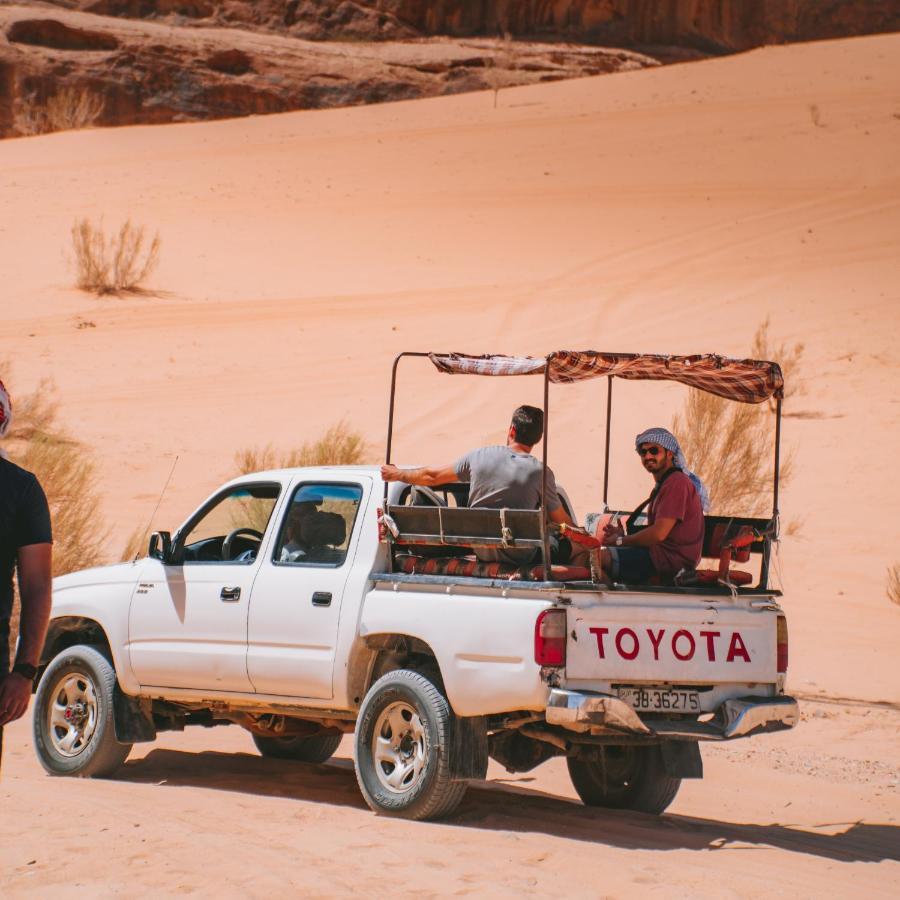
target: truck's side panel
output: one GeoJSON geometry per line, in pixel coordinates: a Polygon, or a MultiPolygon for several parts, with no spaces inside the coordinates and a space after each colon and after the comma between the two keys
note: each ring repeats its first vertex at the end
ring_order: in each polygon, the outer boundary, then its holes
{"type": "Polygon", "coordinates": [[[466,592],[462,588],[452,594],[446,591],[376,589],[366,597],[359,624],[360,636],[402,633],[426,642],[435,652],[450,703],[457,715],[476,716],[516,710],[542,710],[546,705],[548,687],[540,679],[540,668],[533,659],[535,621],[539,613],[553,603],[547,598],[466,592]]]}
{"type": "Polygon", "coordinates": [[[125,564],[88,570],[69,576],[54,578],[53,592],[52,619],[56,620],[71,617],[79,617],[96,621],[107,635],[120,687],[128,694],[138,694],[139,684],[132,671],[127,650],[129,599],[139,576],[140,564],[125,564]]]}

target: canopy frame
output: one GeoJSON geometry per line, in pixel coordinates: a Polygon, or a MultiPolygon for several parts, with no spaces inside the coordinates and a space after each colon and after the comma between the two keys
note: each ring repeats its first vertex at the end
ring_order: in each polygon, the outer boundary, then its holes
{"type": "MultiPolygon", "coordinates": [[[[428,358],[441,371],[453,374],[475,374],[495,376],[543,375],[544,428],[542,457],[541,508],[546,511],[549,432],[550,428],[549,382],[565,383],[599,377],[607,378],[603,484],[603,504],[607,509],[610,466],[613,379],[617,377],[629,379],[662,381],[671,380],[739,402],[759,403],[775,399],[775,423],[772,534],[766,536],[758,588],[767,589],[772,538],[778,538],[781,427],[783,395],[783,378],[778,363],[759,360],[733,360],[712,355],[674,356],[586,352],[579,355],[559,350],[542,358],[491,356],[472,356],[464,354],[417,351],[404,351],[397,355],[392,364],[385,463],[390,464],[392,455],[398,367],[401,359],[408,357],[428,358]],[[757,366],[767,379],[764,390],[752,391],[752,399],[744,399],[697,383],[685,372],[681,378],[678,374],[653,375],[652,368],[639,374],[626,374],[620,371],[582,373],[575,376],[559,373],[563,366],[557,366],[556,378],[552,378],[555,360],[578,357],[623,361],[627,364],[651,362],[656,366],[672,363],[687,369],[692,365],[713,363],[723,369],[732,366],[757,366]],[[470,368],[447,368],[450,359],[470,368]],[[486,371],[493,366],[495,371],[486,371]]],[[[549,527],[546,512],[541,519],[542,561],[545,573],[549,578],[550,568],[549,527]]],[[[387,506],[388,485],[385,481],[384,500],[387,506]]],[[[572,369],[570,359],[564,359],[563,364],[572,369]]]]}

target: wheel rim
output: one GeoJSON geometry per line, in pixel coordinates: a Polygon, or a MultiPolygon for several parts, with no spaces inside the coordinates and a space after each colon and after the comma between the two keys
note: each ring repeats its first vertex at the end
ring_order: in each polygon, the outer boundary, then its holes
{"type": "Polygon", "coordinates": [[[47,719],[49,737],[54,750],[62,756],[69,758],[77,756],[86,749],[96,729],[98,717],[97,693],[93,682],[85,673],[77,672],[63,675],[49,694],[51,701],[49,705],[47,719]]]}
{"type": "Polygon", "coordinates": [[[602,783],[607,800],[615,802],[620,801],[632,790],[639,768],[639,755],[637,748],[630,746],[606,747],[604,755],[605,759],[599,768],[598,774],[602,773],[605,765],[605,778],[602,783]]]}
{"type": "Polygon", "coordinates": [[[413,706],[403,701],[398,701],[388,705],[380,714],[375,724],[372,746],[376,774],[382,786],[393,793],[404,794],[412,790],[421,782],[426,762],[426,740],[425,731],[418,713],[413,706]]]}

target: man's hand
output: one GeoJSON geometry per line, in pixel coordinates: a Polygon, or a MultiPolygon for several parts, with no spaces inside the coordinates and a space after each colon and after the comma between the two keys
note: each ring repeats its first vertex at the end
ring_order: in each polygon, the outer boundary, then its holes
{"type": "Polygon", "coordinates": [[[431,487],[445,484],[458,482],[458,477],[453,464],[434,467],[426,467],[411,469],[401,469],[391,464],[381,466],[381,473],[383,480],[389,482],[398,481],[413,485],[418,485],[431,487]]]}
{"type": "Polygon", "coordinates": [[[0,727],[20,718],[26,711],[32,691],[32,684],[27,678],[12,672],[0,681],[0,727]]]}

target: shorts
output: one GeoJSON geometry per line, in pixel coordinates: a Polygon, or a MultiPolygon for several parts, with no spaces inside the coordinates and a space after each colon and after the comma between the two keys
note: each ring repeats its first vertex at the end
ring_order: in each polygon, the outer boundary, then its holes
{"type": "Polygon", "coordinates": [[[609,551],[611,559],[611,574],[614,580],[626,584],[636,584],[645,583],[657,574],[652,562],[649,549],[645,547],[609,547],[609,551]]]}

